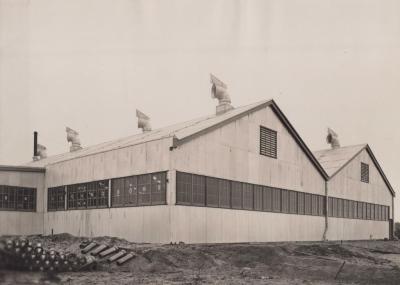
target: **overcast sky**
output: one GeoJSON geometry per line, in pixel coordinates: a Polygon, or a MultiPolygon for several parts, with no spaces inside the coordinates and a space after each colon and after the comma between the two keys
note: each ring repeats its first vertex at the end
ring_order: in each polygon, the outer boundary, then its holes
{"type": "MultiPolygon", "coordinates": [[[[395,189],[400,192],[399,160],[400,152],[399,112],[400,92],[400,0],[318,0],[234,1],[203,0],[199,1],[45,0],[0,0],[0,164],[19,164],[32,160],[32,134],[35,129],[39,132],[39,143],[47,146],[49,155],[67,151],[65,125],[80,131],[82,144],[86,146],[138,133],[134,109],[138,108],[151,116],[153,128],[159,127],[213,113],[216,105],[210,94],[209,72],[213,72],[227,84],[234,105],[239,106],[273,97],[312,150],[327,148],[325,140],[327,126],[331,127],[339,134],[342,145],[369,143],[395,189]]],[[[400,211],[395,215],[400,219],[400,211]]]]}

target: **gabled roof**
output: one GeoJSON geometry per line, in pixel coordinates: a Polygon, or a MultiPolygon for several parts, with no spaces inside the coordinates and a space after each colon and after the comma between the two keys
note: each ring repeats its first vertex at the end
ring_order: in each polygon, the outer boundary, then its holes
{"type": "Polygon", "coordinates": [[[349,146],[332,149],[321,150],[319,151],[313,151],[314,155],[325,170],[329,177],[331,179],[351,162],[355,158],[364,150],[370,155],[371,159],[381,175],[385,183],[389,189],[393,196],[395,196],[395,192],[383,171],[375,157],[371,149],[368,144],[361,144],[359,145],[349,146]]]}
{"type": "Polygon", "coordinates": [[[173,148],[203,134],[225,125],[246,115],[266,107],[270,106],[277,116],[288,130],[319,172],[325,179],[328,179],[328,175],[301,138],[277,105],[273,100],[266,100],[249,105],[235,108],[221,115],[212,115],[173,125],[147,132],[134,135],[124,138],[88,147],[83,148],[77,151],[64,153],[28,163],[31,166],[45,166],[63,161],[94,154],[127,147],[165,138],[173,138],[173,148]]]}

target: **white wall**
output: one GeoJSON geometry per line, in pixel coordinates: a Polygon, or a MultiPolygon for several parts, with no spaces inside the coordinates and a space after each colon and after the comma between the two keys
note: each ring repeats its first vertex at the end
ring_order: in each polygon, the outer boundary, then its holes
{"type": "MultiPolygon", "coordinates": [[[[154,206],[102,209],[76,210],[50,212],[44,214],[45,234],[57,233],[67,232],[79,236],[100,236],[105,235],[116,236],[137,242],[167,242],[169,238],[169,206],[154,206]]],[[[169,148],[173,142],[168,138],[150,142],[78,158],[46,166],[46,198],[47,196],[47,187],[51,187],[93,181],[169,170],[169,148]]],[[[169,193],[171,188],[167,183],[167,197],[170,197],[169,193]]],[[[45,204],[47,209],[47,198],[45,204]]]]}
{"type": "Polygon", "coordinates": [[[182,206],[175,206],[171,208],[172,212],[172,241],[176,242],[183,241],[187,243],[221,243],[244,242],[264,242],[287,241],[321,241],[323,234],[325,221],[324,217],[286,214],[263,212],[202,207],[182,206]]]}
{"type": "Polygon", "coordinates": [[[254,112],[224,126],[207,133],[179,146],[173,152],[171,156],[171,169],[181,171],[263,185],[268,185],[281,188],[325,195],[325,181],[273,111],[269,106],[254,112]],[[260,125],[278,131],[278,159],[260,155],[259,145],[260,141],[260,125]]]}
{"type": "Polygon", "coordinates": [[[0,235],[19,235],[42,234],[43,230],[44,194],[44,173],[19,171],[0,171],[0,184],[4,185],[26,187],[36,188],[36,193],[37,197],[36,204],[36,212],[8,211],[0,210],[0,235]]]}
{"type": "MultiPolygon", "coordinates": [[[[389,206],[392,209],[392,196],[389,190],[366,150],[364,150],[343,169],[329,181],[328,188],[329,196],[334,197],[371,203],[389,206]],[[361,168],[361,162],[369,164],[369,183],[360,182],[361,168]]],[[[330,218],[328,220],[329,226],[327,238],[335,240],[364,239],[370,239],[370,236],[375,239],[389,238],[389,225],[388,221],[374,221],[354,219],[330,218]]],[[[392,216],[392,211],[390,211],[390,216],[392,216]]]]}
{"type": "Polygon", "coordinates": [[[59,211],[46,213],[44,221],[45,225],[45,229],[44,234],[48,235],[52,233],[56,234],[66,232],[78,236],[92,237],[99,236],[110,236],[122,238],[135,242],[168,243],[170,239],[170,228],[171,224],[170,207],[166,205],[158,206],[134,207],[102,209],[80,210],[59,211]]]}

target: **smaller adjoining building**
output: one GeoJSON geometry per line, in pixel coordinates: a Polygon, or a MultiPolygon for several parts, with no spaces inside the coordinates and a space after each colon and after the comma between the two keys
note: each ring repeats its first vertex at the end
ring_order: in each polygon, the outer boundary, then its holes
{"type": "Polygon", "coordinates": [[[137,242],[167,243],[172,242],[203,243],[345,240],[376,239],[391,237],[395,193],[368,145],[340,147],[336,133],[329,129],[328,142],[332,145],[331,149],[312,153],[274,100],[267,100],[240,107],[232,107],[226,84],[211,75],[212,94],[219,102],[214,114],[175,125],[152,130],[149,116],[137,111],[138,125],[143,133],[89,147],[82,147],[77,131],[67,128],[67,140],[71,143],[69,152],[47,157],[45,146],[38,147],[36,135],[34,147],[34,160],[24,167],[0,166],[0,234],[34,234],[69,233],[79,236],[114,236],[137,242]]]}

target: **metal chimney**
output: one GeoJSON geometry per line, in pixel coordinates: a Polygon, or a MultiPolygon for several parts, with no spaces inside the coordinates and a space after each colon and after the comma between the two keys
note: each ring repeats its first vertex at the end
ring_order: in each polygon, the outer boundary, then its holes
{"type": "Polygon", "coordinates": [[[81,144],[79,137],[79,133],[76,131],[68,127],[66,127],[67,137],[67,142],[71,142],[70,151],[71,152],[76,151],[82,149],[81,144]]]}
{"type": "Polygon", "coordinates": [[[326,138],[327,143],[330,144],[332,149],[340,148],[340,144],[337,133],[332,130],[332,129],[328,127],[328,134],[326,138]]]}
{"type": "Polygon", "coordinates": [[[38,132],[36,131],[34,131],[34,139],[33,160],[36,161],[47,157],[47,148],[44,146],[40,144],[38,144],[38,132]]]}
{"type": "Polygon", "coordinates": [[[146,132],[148,132],[152,130],[150,122],[150,118],[142,112],[138,110],[136,110],[136,115],[138,119],[138,128],[141,128],[143,133],[146,132]]]}
{"type": "Polygon", "coordinates": [[[227,85],[212,74],[210,74],[210,81],[212,84],[211,92],[212,94],[212,98],[214,98],[218,99],[219,103],[219,104],[216,108],[216,114],[219,115],[229,111],[233,109],[233,107],[231,104],[231,100],[229,95],[227,91],[227,85]]]}

